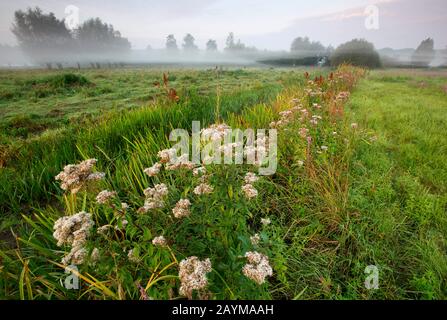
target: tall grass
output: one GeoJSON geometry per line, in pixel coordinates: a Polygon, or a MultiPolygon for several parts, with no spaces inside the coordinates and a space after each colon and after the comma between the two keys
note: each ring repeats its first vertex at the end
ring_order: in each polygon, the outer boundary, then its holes
{"type": "MultiPolygon", "coordinates": [[[[119,201],[129,203],[132,209],[125,215],[128,222],[124,233],[117,229],[105,237],[93,236],[87,249],[100,248],[102,258],[98,264],[88,261],[80,267],[79,275],[84,283],[80,291],[68,292],[58,282],[66,275],[59,261],[64,248],[57,247],[52,237],[53,222],[62,215],[58,206],[37,212],[32,218],[24,216],[26,223],[16,237],[17,247],[2,252],[5,268],[2,274],[2,285],[9,295],[27,299],[78,298],[144,299],[146,295],[158,299],[169,299],[178,297],[177,261],[192,255],[211,258],[213,269],[208,275],[209,285],[206,292],[199,293],[198,298],[253,299],[278,297],[299,298],[297,283],[289,276],[290,259],[296,257],[287,251],[297,249],[295,235],[297,226],[302,223],[302,212],[312,207],[317,208],[319,200],[310,198],[316,187],[307,171],[311,164],[324,167],[330,155],[338,153],[335,149],[327,154],[320,154],[319,143],[327,142],[334,127],[343,126],[342,122],[330,118],[328,102],[340,91],[350,89],[355,84],[346,79],[332,83],[321,78],[310,86],[319,87],[325,94],[316,98],[309,97],[302,86],[287,90],[277,96],[275,101],[259,105],[259,94],[231,98],[221,97],[219,113],[230,125],[245,128],[264,128],[277,118],[279,111],[290,109],[292,98],[298,98],[303,107],[311,109],[316,102],[324,106],[321,111],[313,110],[328,119],[310,131],[315,143],[309,156],[309,147],[299,134],[300,123],[295,121],[281,130],[279,148],[280,168],[273,178],[262,178],[258,184],[259,194],[255,200],[246,200],[241,191],[241,181],[250,167],[232,165],[207,167],[210,173],[210,183],[216,190],[210,195],[200,197],[193,195],[192,190],[199,181],[188,172],[164,172],[159,176],[149,179],[142,170],[156,161],[156,152],[168,146],[167,135],[173,127],[190,128],[191,120],[202,120],[206,125],[214,122],[215,109],[208,106],[216,100],[191,100],[187,104],[178,106],[159,106],[152,109],[135,111],[118,118],[112,118],[95,128],[89,128],[77,135],[75,156],[78,152],[81,158],[97,157],[98,169],[106,172],[107,181],[95,189],[76,197],[66,196],[59,198],[68,215],[84,210],[93,213],[96,226],[119,224],[114,207],[98,206],[93,198],[100,189],[118,190],[119,201]],[[169,187],[168,208],[172,208],[179,198],[191,198],[191,216],[180,222],[165,212],[157,212],[146,215],[133,214],[141,203],[143,190],[147,187],[164,181],[169,187]],[[244,253],[256,250],[268,256],[275,271],[269,285],[258,285],[243,275],[241,271],[245,262],[244,253]],[[161,233],[168,239],[168,248],[157,249],[150,241],[161,233]],[[139,260],[136,264],[129,262],[127,255],[130,248],[139,260]],[[259,232],[260,244],[251,243],[250,237],[259,232]],[[264,227],[259,220],[270,217],[273,223],[264,227]],[[306,169],[300,168],[298,163],[301,158],[306,161],[306,169]],[[21,276],[15,277],[13,270],[22,269],[21,276]],[[287,247],[291,240],[294,246],[287,247]],[[299,187],[295,181],[303,182],[299,187]],[[309,200],[300,201],[301,196],[309,200]],[[248,107],[240,108],[246,102],[248,107]]],[[[317,215],[316,220],[329,228],[333,225],[317,215]]],[[[339,74],[352,72],[348,69],[339,74]]]]}
{"type": "MultiPolygon", "coordinates": [[[[106,162],[126,156],[127,143],[136,137],[143,136],[156,132],[160,135],[166,134],[175,126],[187,129],[193,120],[200,120],[205,125],[214,121],[214,108],[217,99],[216,95],[202,96],[195,92],[189,92],[188,99],[181,103],[172,107],[163,103],[159,105],[151,105],[127,112],[111,113],[98,123],[85,124],[81,127],[68,127],[47,132],[35,139],[30,140],[16,146],[5,167],[0,170],[0,215],[9,212],[17,212],[22,209],[26,209],[49,201],[58,190],[54,183],[54,177],[63,165],[75,162],[87,155],[106,162]]],[[[247,91],[242,90],[224,94],[219,97],[221,106],[219,115],[225,119],[229,113],[238,112],[247,106],[257,103],[267,102],[274,98],[280,87],[270,85],[247,91]]]]}

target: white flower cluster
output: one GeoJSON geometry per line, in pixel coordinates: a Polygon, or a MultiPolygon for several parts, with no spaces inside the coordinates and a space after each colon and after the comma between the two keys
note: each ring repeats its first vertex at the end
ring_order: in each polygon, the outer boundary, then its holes
{"type": "Polygon", "coordinates": [[[137,211],[140,213],[145,213],[152,209],[163,208],[165,204],[164,199],[168,194],[168,190],[167,186],[163,183],[162,184],[158,184],[156,185],[152,188],[148,188],[144,190],[144,193],[146,197],[146,199],[143,207],[142,207],[137,211]]]}
{"type": "Polygon", "coordinates": [[[123,202],[121,204],[121,208],[124,212],[125,211],[129,208],[129,205],[127,203],[123,202]]]}
{"type": "MultiPolygon", "coordinates": [[[[287,124],[293,121],[296,113],[300,113],[301,115],[299,119],[300,122],[304,122],[309,116],[309,111],[300,104],[295,106],[288,110],[283,111],[279,113],[280,117],[280,120],[270,123],[270,127],[274,128],[278,128],[287,124]]],[[[323,118],[319,115],[313,115],[309,121],[313,125],[315,126],[319,123],[317,122],[323,118]]],[[[307,135],[307,128],[300,128],[300,135],[305,138],[307,135]]],[[[312,107],[319,110],[323,107],[317,103],[313,103],[312,107]]],[[[313,89],[308,89],[311,91],[313,89]]]]}
{"type": "Polygon", "coordinates": [[[198,176],[206,174],[206,168],[202,166],[200,167],[196,167],[198,168],[193,169],[193,174],[194,176],[198,176]]]}
{"type": "Polygon", "coordinates": [[[151,167],[144,169],[144,171],[142,171],[150,177],[154,177],[155,176],[159,173],[162,166],[161,164],[157,162],[151,167]]]}
{"type": "Polygon", "coordinates": [[[210,185],[206,183],[201,183],[193,190],[194,194],[198,195],[209,194],[213,192],[214,188],[210,185]]]}
{"type": "Polygon", "coordinates": [[[314,97],[323,95],[323,91],[321,89],[315,82],[316,81],[309,80],[308,83],[309,88],[304,89],[305,93],[311,97],[314,97]]]}
{"type": "Polygon", "coordinates": [[[313,115],[309,122],[313,125],[315,126],[318,125],[318,121],[323,119],[322,118],[322,117],[318,115],[313,115]]]}
{"type": "Polygon", "coordinates": [[[244,179],[245,183],[250,184],[252,184],[258,181],[259,179],[259,178],[256,174],[252,172],[248,172],[248,174],[247,172],[244,179]]]}
{"type": "Polygon", "coordinates": [[[224,123],[220,123],[222,124],[214,124],[207,128],[201,130],[201,139],[204,141],[209,141],[207,140],[216,141],[221,140],[225,138],[225,136],[229,134],[231,128],[227,125],[224,123]]]}
{"type": "Polygon", "coordinates": [[[242,186],[241,189],[244,195],[247,199],[251,199],[257,197],[258,193],[257,189],[252,185],[259,180],[259,178],[256,174],[252,172],[247,172],[244,178],[245,185],[242,186]]]}
{"type": "Polygon", "coordinates": [[[69,264],[70,262],[77,265],[83,263],[87,255],[87,251],[84,247],[91,228],[94,226],[94,222],[90,213],[80,212],[71,216],[65,216],[58,219],[55,223],[53,229],[55,230],[53,236],[57,241],[57,246],[68,245],[72,247],[70,252],[62,259],[62,264],[69,264]]]}
{"type": "Polygon", "coordinates": [[[180,199],[172,210],[174,217],[179,219],[180,218],[186,217],[190,215],[190,206],[191,204],[189,200],[187,199],[180,199]]]}
{"type": "Polygon", "coordinates": [[[262,165],[262,164],[266,158],[268,146],[266,137],[264,136],[258,136],[256,140],[251,144],[247,144],[244,148],[244,155],[247,160],[249,164],[253,164],[258,166],[262,165]]]}
{"type": "Polygon", "coordinates": [[[250,237],[250,241],[252,244],[253,245],[258,245],[261,239],[259,234],[256,233],[256,234],[250,237]]]}
{"type": "Polygon", "coordinates": [[[104,225],[98,228],[97,229],[97,234],[104,235],[106,235],[109,229],[113,227],[112,225],[104,225]]]}
{"type": "Polygon", "coordinates": [[[251,199],[257,197],[258,193],[257,189],[251,184],[246,184],[241,187],[243,188],[241,188],[244,195],[247,199],[251,199]]]}
{"type": "Polygon", "coordinates": [[[285,125],[289,123],[293,120],[295,115],[295,111],[299,110],[300,106],[297,106],[293,108],[292,109],[279,112],[280,118],[279,120],[275,122],[275,121],[270,123],[270,127],[273,128],[278,128],[285,125]]]}
{"type": "Polygon", "coordinates": [[[194,169],[196,165],[193,162],[189,161],[189,156],[188,154],[184,154],[179,157],[171,158],[171,159],[166,165],[165,164],[166,170],[171,170],[186,169],[190,170],[194,169]]]}
{"type": "Polygon", "coordinates": [[[165,149],[158,152],[158,157],[160,158],[160,162],[163,163],[167,163],[171,161],[171,159],[175,158],[177,153],[177,151],[175,148],[171,148],[169,149],[165,149]]]}
{"type": "Polygon", "coordinates": [[[179,265],[179,276],[181,283],[180,294],[189,297],[187,298],[192,298],[192,294],[193,290],[199,290],[204,288],[207,286],[208,282],[206,274],[211,271],[211,262],[209,258],[205,260],[201,261],[195,256],[192,256],[181,261],[179,265]]]}
{"type": "Polygon", "coordinates": [[[260,285],[264,283],[267,276],[273,276],[273,271],[269,263],[268,257],[255,251],[253,252],[246,252],[245,256],[249,262],[243,267],[242,271],[245,276],[254,281],[260,285]]]}
{"type": "Polygon", "coordinates": [[[340,91],[336,97],[336,100],[339,101],[343,101],[347,100],[350,96],[350,92],[344,91],[341,92],[340,91]]]}
{"type": "Polygon", "coordinates": [[[166,170],[172,170],[185,169],[192,170],[197,166],[193,162],[189,161],[189,154],[184,154],[179,157],[177,155],[177,151],[174,147],[169,149],[165,149],[158,152],[158,156],[160,159],[160,163],[156,163],[151,167],[144,170],[147,175],[151,177],[157,175],[160,171],[163,163],[166,170]]]}
{"type": "Polygon", "coordinates": [[[261,224],[265,226],[269,225],[270,223],[271,225],[271,220],[268,218],[261,218],[261,224]]]}
{"type": "Polygon", "coordinates": [[[61,181],[61,188],[66,191],[69,190],[74,194],[86,187],[87,187],[89,182],[100,180],[104,178],[105,173],[99,172],[92,172],[93,168],[97,161],[96,159],[88,159],[76,165],[71,164],[64,167],[63,171],[58,174],[55,178],[56,180],[61,181]]]}
{"type": "Polygon", "coordinates": [[[96,200],[98,204],[105,204],[107,203],[118,194],[114,191],[103,190],[97,195],[96,200]]]}
{"type": "Polygon", "coordinates": [[[156,246],[163,247],[167,246],[167,242],[164,236],[157,236],[159,237],[156,237],[152,240],[152,244],[156,246]]]}
{"type": "Polygon", "coordinates": [[[91,260],[93,263],[97,263],[95,262],[99,261],[100,257],[100,253],[98,248],[94,248],[92,251],[91,256],[91,260]]]}
{"type": "Polygon", "coordinates": [[[130,262],[137,263],[139,263],[141,260],[136,254],[134,249],[132,249],[128,251],[128,255],[127,255],[130,262]]]}

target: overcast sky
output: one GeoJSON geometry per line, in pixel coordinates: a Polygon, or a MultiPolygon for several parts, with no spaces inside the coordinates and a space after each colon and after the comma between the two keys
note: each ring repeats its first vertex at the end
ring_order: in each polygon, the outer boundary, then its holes
{"type": "Polygon", "coordinates": [[[217,39],[220,49],[224,46],[225,37],[231,31],[247,45],[254,45],[260,49],[289,50],[292,39],[298,36],[307,36],[324,44],[336,46],[353,38],[364,38],[374,43],[377,48],[389,47],[398,48],[416,47],[424,37],[434,37],[436,48],[445,48],[447,44],[447,0],[303,0],[140,0],[67,0],[14,0],[0,0],[0,43],[14,44],[15,40],[10,30],[15,10],[38,6],[46,12],[54,12],[58,18],[65,18],[65,8],[70,5],[79,7],[80,22],[91,17],[99,17],[104,21],[110,23],[126,37],[130,40],[134,48],[144,48],[149,44],[154,48],[164,47],[165,36],[173,32],[179,45],[186,32],[193,33],[199,46],[203,47],[209,38],[217,39]],[[379,30],[365,28],[365,8],[374,3],[379,10],[379,30]]]}

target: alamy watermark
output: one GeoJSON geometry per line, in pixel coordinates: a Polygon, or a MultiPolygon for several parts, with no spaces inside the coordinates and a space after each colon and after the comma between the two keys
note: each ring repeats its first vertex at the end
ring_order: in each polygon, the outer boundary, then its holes
{"type": "Polygon", "coordinates": [[[378,6],[374,5],[370,5],[365,8],[364,13],[366,16],[364,23],[365,28],[368,30],[378,30],[380,26],[379,21],[379,14],[380,12],[378,6]]]}
{"type": "Polygon", "coordinates": [[[78,290],[79,288],[79,276],[78,278],[79,271],[76,265],[70,265],[65,268],[65,273],[69,275],[64,279],[63,286],[65,288],[68,290],[78,290]]]}
{"type": "Polygon", "coordinates": [[[79,25],[79,8],[76,6],[72,5],[68,5],[65,9],[64,11],[67,16],[66,17],[64,21],[67,28],[71,30],[77,29],[79,25]]]}
{"type": "Polygon", "coordinates": [[[366,289],[371,290],[375,290],[379,289],[379,270],[377,266],[373,265],[369,265],[365,268],[364,272],[367,276],[365,279],[364,284],[366,289]]]}

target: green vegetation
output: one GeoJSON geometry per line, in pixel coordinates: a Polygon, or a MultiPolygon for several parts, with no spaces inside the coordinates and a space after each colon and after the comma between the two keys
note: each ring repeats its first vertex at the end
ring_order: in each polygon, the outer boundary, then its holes
{"type": "Polygon", "coordinates": [[[348,63],[357,66],[372,68],[376,68],[381,67],[382,63],[380,57],[378,53],[375,49],[373,44],[362,39],[355,39],[340,45],[337,47],[330,57],[330,61],[332,66],[337,66],[348,63]]]}
{"type": "Polygon", "coordinates": [[[357,265],[361,261],[368,261],[380,267],[381,281],[381,288],[378,292],[379,298],[400,298],[447,299],[447,291],[447,138],[445,134],[447,102],[446,93],[443,89],[445,82],[445,74],[429,77],[423,77],[423,72],[398,76],[390,76],[385,71],[371,74],[367,81],[363,81],[352,98],[349,109],[353,119],[368,132],[370,138],[359,142],[351,163],[351,175],[350,206],[358,212],[349,228],[353,248],[357,253],[357,265]]]}
{"type": "MultiPolygon", "coordinates": [[[[112,110],[129,110],[141,106],[156,104],[164,94],[164,89],[153,84],[161,83],[164,71],[155,69],[103,69],[101,70],[83,70],[74,74],[61,71],[0,71],[0,127],[2,135],[11,139],[15,137],[28,138],[33,135],[41,133],[47,129],[53,129],[63,127],[69,124],[78,124],[112,110]],[[18,131],[13,130],[18,127],[22,129],[18,131]]],[[[262,87],[276,89],[296,76],[287,71],[249,71],[240,69],[236,70],[186,70],[179,69],[170,72],[168,77],[170,86],[176,89],[183,102],[191,95],[215,95],[219,86],[224,94],[234,92],[246,91],[262,87]]]]}
{"type": "Polygon", "coordinates": [[[0,248],[0,297],[28,299],[171,299],[185,296],[180,293],[179,262],[191,256],[212,261],[206,289],[194,291],[189,298],[254,299],[446,299],[447,259],[446,254],[447,214],[447,139],[444,134],[446,102],[445,74],[399,71],[377,71],[366,74],[360,69],[344,66],[333,72],[309,70],[292,71],[288,70],[173,70],[168,76],[169,88],[175,88],[180,100],[172,101],[162,84],[154,87],[154,81],[162,82],[163,72],[140,70],[92,70],[81,72],[75,85],[53,80],[55,72],[43,75],[38,71],[1,75],[9,80],[1,83],[19,94],[9,102],[17,104],[15,110],[7,103],[0,104],[8,119],[3,119],[3,166],[0,170],[0,202],[3,210],[0,237],[4,240],[0,248]],[[278,128],[278,169],[273,176],[261,177],[254,185],[259,195],[249,200],[241,187],[246,173],[257,169],[250,165],[208,165],[206,182],[215,188],[211,194],[197,195],[193,190],[202,180],[189,170],[163,170],[157,175],[149,177],[143,170],[158,161],[157,152],[170,146],[167,136],[173,128],[191,129],[192,120],[201,120],[202,127],[224,122],[233,128],[267,128],[272,125],[278,128]],[[67,276],[60,261],[71,249],[70,245],[57,246],[52,227],[61,216],[72,216],[81,211],[91,212],[95,225],[85,244],[86,254],[85,263],[79,264],[81,290],[65,290],[59,282],[67,276]],[[97,158],[94,170],[104,172],[105,178],[74,195],[63,191],[54,177],[66,164],[97,158]],[[247,262],[244,253],[255,250],[268,257],[274,273],[261,285],[243,275],[242,269],[247,262]],[[145,189],[165,182],[169,192],[164,197],[165,207],[141,214],[145,189]],[[58,92],[36,100],[36,115],[30,115],[29,94],[20,90],[35,79],[58,92]],[[17,128],[37,126],[55,100],[59,102],[65,112],[53,117],[52,125],[23,134],[11,132],[13,117],[17,128]],[[375,264],[379,269],[379,290],[366,290],[364,268],[375,264]],[[172,211],[179,199],[190,199],[189,215],[180,219],[174,217],[172,211]],[[94,197],[104,189],[118,191],[110,203],[98,204],[94,197]],[[96,100],[90,100],[83,92],[106,87],[114,89],[107,93],[96,92],[96,100]],[[79,113],[89,113],[91,118],[78,123],[67,120],[79,113]],[[168,246],[157,246],[151,242],[162,234],[168,246]],[[98,227],[111,225],[106,234],[97,234],[98,227]],[[77,110],[69,103],[74,100],[80,103],[77,110]],[[99,260],[91,256],[99,248],[99,260]],[[122,201],[130,206],[121,210],[122,201]],[[259,237],[258,242],[251,239],[256,233],[259,237]],[[270,224],[261,223],[268,217],[270,224]]]}
{"type": "MultiPolygon", "coordinates": [[[[269,101],[285,86],[303,81],[302,77],[292,72],[284,71],[272,72],[264,71],[224,70],[217,73],[209,70],[197,71],[180,70],[170,73],[169,86],[177,88],[180,99],[173,108],[168,110],[165,90],[154,85],[154,81],[161,81],[163,73],[158,71],[127,70],[115,71],[88,71],[84,76],[95,81],[97,87],[116,84],[117,92],[99,95],[94,99],[87,98],[80,92],[59,93],[37,101],[34,107],[24,104],[25,97],[10,104],[4,104],[4,111],[8,116],[12,110],[16,115],[3,123],[3,140],[7,141],[0,148],[0,163],[4,167],[0,172],[0,208],[3,212],[12,210],[17,211],[24,203],[28,209],[36,201],[41,203],[52,198],[52,194],[59,189],[54,184],[53,176],[66,164],[73,162],[82,157],[81,149],[96,150],[92,155],[100,159],[107,158],[103,153],[112,158],[119,156],[124,152],[127,140],[151,130],[167,130],[169,117],[176,117],[172,125],[190,126],[192,120],[198,119],[205,123],[212,121],[218,93],[221,106],[220,111],[223,117],[229,112],[237,112],[246,106],[269,101]],[[43,116],[57,100],[60,112],[55,112],[53,117],[43,116]],[[152,102],[144,101],[145,91],[152,92],[152,102]],[[32,108],[36,114],[26,115],[32,108]],[[16,137],[21,133],[28,138],[16,137]],[[189,110],[181,114],[178,114],[179,110],[189,110]],[[48,131],[48,126],[56,128],[48,131]],[[133,103],[125,104],[129,101],[137,101],[133,103]],[[111,79],[105,77],[109,73],[111,79]]],[[[102,90],[88,86],[86,90],[102,90]]]]}

